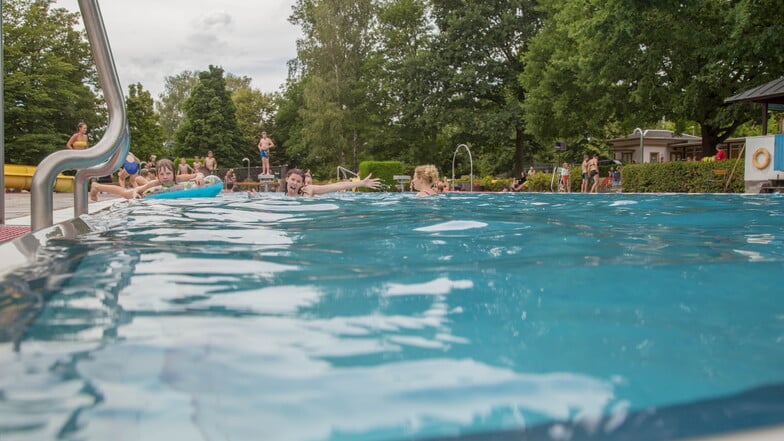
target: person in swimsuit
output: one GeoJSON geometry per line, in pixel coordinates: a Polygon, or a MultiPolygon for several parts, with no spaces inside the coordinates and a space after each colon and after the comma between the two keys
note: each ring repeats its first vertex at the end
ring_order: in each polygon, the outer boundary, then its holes
{"type": "Polygon", "coordinates": [[[318,185],[314,184],[309,185],[305,185],[306,177],[304,170],[296,168],[288,170],[285,182],[285,191],[287,196],[313,196],[333,192],[341,191],[361,187],[376,189],[380,187],[382,182],[377,178],[373,178],[369,175],[363,179],[355,181],[345,181],[334,183],[318,185]]]}
{"type": "Polygon", "coordinates": [[[125,189],[125,182],[126,178],[130,178],[129,181],[132,187],[135,187],[146,184],[147,180],[138,175],[140,170],[140,160],[133,153],[129,152],[126,157],[123,165],[118,172],[118,181],[121,187],[125,189]]]}
{"type": "Polygon", "coordinates": [[[571,192],[570,175],[569,163],[564,162],[561,168],[561,172],[560,181],[559,191],[564,192],[571,192]]]}
{"type": "Polygon", "coordinates": [[[229,168],[225,175],[224,180],[224,184],[227,191],[233,191],[236,181],[236,176],[235,172],[233,168],[229,168]]]}
{"type": "Polygon", "coordinates": [[[214,158],[213,153],[212,151],[208,151],[207,156],[204,161],[204,165],[207,169],[208,170],[210,175],[215,175],[216,172],[218,167],[216,158],[214,158]]]}
{"type": "Polygon", "coordinates": [[[66,148],[73,150],[81,150],[86,149],[89,147],[87,135],[86,136],[87,129],[87,125],[82,122],[77,125],[77,131],[69,139],[66,144],[66,148]]]}
{"type": "Polygon", "coordinates": [[[582,181],[581,186],[581,192],[588,192],[590,179],[588,168],[588,165],[590,160],[589,155],[585,154],[581,166],[582,181]]]}
{"type": "Polygon", "coordinates": [[[199,171],[203,166],[199,156],[195,155],[194,157],[193,164],[192,168],[194,172],[199,172],[199,171]]]}
{"type": "Polygon", "coordinates": [[[272,140],[268,137],[266,132],[262,132],[261,137],[258,144],[259,155],[261,159],[262,164],[262,168],[261,175],[271,175],[269,159],[270,156],[269,149],[275,146],[272,140]]]}
{"type": "Polygon", "coordinates": [[[152,179],[142,186],[128,189],[123,188],[110,184],[101,184],[97,182],[93,182],[90,189],[90,199],[97,202],[99,192],[104,192],[130,199],[140,198],[147,195],[165,190],[169,191],[178,189],[179,186],[184,190],[205,184],[204,175],[200,173],[189,175],[180,175],[175,178],[174,169],[174,164],[169,159],[163,159],[157,163],[157,179],[152,179]]]}
{"type": "Polygon", "coordinates": [[[418,197],[432,196],[437,194],[436,185],[439,181],[439,176],[438,171],[434,165],[420,165],[415,168],[414,172],[414,176],[412,180],[413,188],[419,192],[415,195],[418,197]]]}
{"type": "Polygon", "coordinates": [[[189,174],[193,173],[193,170],[184,157],[183,156],[180,160],[178,167],[178,175],[189,174]]]}
{"type": "Polygon", "coordinates": [[[598,193],[599,181],[599,164],[598,155],[594,154],[593,158],[589,160],[588,166],[589,174],[592,181],[592,186],[590,190],[591,193],[598,193]]]}

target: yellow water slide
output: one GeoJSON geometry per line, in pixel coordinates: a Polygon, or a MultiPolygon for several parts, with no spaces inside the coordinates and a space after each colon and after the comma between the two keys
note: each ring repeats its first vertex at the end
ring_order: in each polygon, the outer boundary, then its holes
{"type": "MultiPolygon", "coordinates": [[[[5,189],[30,190],[34,173],[37,166],[24,165],[4,164],[4,183],[5,189]]],[[[73,192],[73,185],[74,177],[60,174],[56,177],[54,188],[54,192],[69,193],[73,192]]]]}

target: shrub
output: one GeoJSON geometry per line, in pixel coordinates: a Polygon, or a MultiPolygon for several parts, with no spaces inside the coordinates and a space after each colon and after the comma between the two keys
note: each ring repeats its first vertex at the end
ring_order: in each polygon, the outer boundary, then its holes
{"type": "MultiPolygon", "coordinates": [[[[393,179],[394,175],[399,175],[403,174],[404,168],[403,163],[398,161],[364,161],[359,164],[359,176],[363,178],[372,173],[373,177],[380,179],[384,188],[389,189],[394,189],[398,183],[393,179]]],[[[360,188],[359,191],[368,191],[368,189],[360,188]]]]}

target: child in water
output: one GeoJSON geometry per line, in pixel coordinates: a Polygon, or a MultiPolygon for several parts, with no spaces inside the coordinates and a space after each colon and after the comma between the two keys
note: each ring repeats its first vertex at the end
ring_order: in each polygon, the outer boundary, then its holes
{"type": "Polygon", "coordinates": [[[98,201],[98,192],[104,192],[116,195],[128,199],[138,198],[163,191],[167,191],[184,190],[201,186],[205,184],[204,175],[200,173],[192,174],[183,174],[175,177],[174,164],[169,159],[161,159],[157,164],[157,179],[152,179],[144,185],[139,187],[127,189],[110,184],[101,184],[97,182],[93,182],[90,189],[90,198],[94,201],[98,201]]]}
{"type": "Polygon", "coordinates": [[[439,180],[439,176],[438,171],[434,165],[420,165],[415,168],[412,184],[413,188],[419,192],[415,195],[420,197],[437,195],[437,192],[435,187],[439,180]]]}
{"type": "Polygon", "coordinates": [[[354,181],[346,181],[321,185],[313,184],[306,184],[307,180],[306,174],[302,169],[295,168],[288,170],[285,181],[286,187],[286,194],[289,196],[311,196],[361,187],[373,189],[378,188],[381,184],[378,178],[371,179],[371,174],[362,180],[354,181]]]}

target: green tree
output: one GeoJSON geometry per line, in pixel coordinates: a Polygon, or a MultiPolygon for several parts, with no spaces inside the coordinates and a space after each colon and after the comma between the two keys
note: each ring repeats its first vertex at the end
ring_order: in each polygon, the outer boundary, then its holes
{"type": "Polygon", "coordinates": [[[368,123],[371,113],[366,110],[367,85],[363,80],[364,64],[373,44],[372,24],[374,16],[372,0],[299,0],[290,21],[301,26],[305,37],[298,41],[298,59],[303,75],[302,141],[302,145],[289,145],[289,150],[294,154],[304,156],[309,164],[316,164],[325,169],[341,165],[357,168],[367,141],[367,131],[373,128],[368,123]]]}
{"type": "Polygon", "coordinates": [[[145,160],[152,154],[160,155],[164,153],[163,146],[165,139],[160,123],[160,117],[153,109],[154,102],[149,91],[144,90],[141,83],[129,85],[129,92],[126,101],[126,107],[131,143],[131,151],[140,159],[145,160]]]}
{"type": "Polygon", "coordinates": [[[242,134],[243,143],[242,150],[244,155],[250,158],[256,157],[258,153],[257,147],[260,135],[262,131],[267,131],[271,133],[272,125],[274,121],[275,105],[275,94],[266,94],[254,89],[247,87],[243,87],[236,90],[232,95],[232,99],[235,105],[238,128],[242,134]]]}
{"type": "Polygon", "coordinates": [[[579,2],[568,0],[542,0],[542,5],[547,14],[547,24],[532,44],[522,82],[530,92],[524,106],[530,131],[542,139],[560,136],[578,136],[588,133],[599,134],[616,121],[619,132],[631,133],[632,127],[650,125],[663,116],[675,121],[682,131],[686,121],[696,121],[701,129],[704,155],[714,154],[714,145],[730,136],[737,127],[756,116],[751,105],[724,105],[724,99],[740,91],[778,77],[784,69],[784,52],[777,50],[784,27],[784,11],[771,0],[756,2],[689,1],[683,2],[631,2],[623,0],[579,2]]]}
{"type": "Polygon", "coordinates": [[[76,30],[80,15],[59,8],[50,8],[55,0],[5,0],[2,6],[5,79],[4,101],[5,111],[5,157],[10,164],[37,164],[50,153],[63,148],[66,141],[75,130],[78,122],[86,122],[90,128],[90,138],[94,141],[100,131],[95,129],[105,124],[106,116],[95,93],[98,88],[94,66],[85,34],[76,30]]]}
{"type": "Polygon", "coordinates": [[[190,96],[193,89],[199,82],[198,73],[186,70],[175,76],[170,76],[165,78],[164,92],[159,96],[159,100],[156,104],[156,108],[160,117],[161,125],[167,143],[172,144],[174,141],[174,135],[185,117],[184,108],[184,103],[190,96]]]}
{"type": "Polygon", "coordinates": [[[433,58],[431,50],[433,39],[433,27],[426,13],[427,5],[426,0],[397,0],[381,4],[377,13],[378,31],[378,42],[366,65],[368,70],[366,77],[372,78],[374,82],[368,86],[369,102],[377,103],[374,115],[377,115],[379,129],[370,134],[375,136],[369,140],[367,151],[380,159],[392,159],[410,163],[437,163],[448,155],[442,153],[439,143],[439,131],[440,123],[435,116],[439,113],[433,105],[433,92],[438,87],[437,79],[433,73],[433,58]]]}
{"type": "Polygon", "coordinates": [[[222,68],[210,65],[208,71],[199,72],[199,83],[195,86],[191,95],[184,103],[185,118],[175,134],[175,152],[177,156],[205,155],[210,149],[221,164],[240,164],[244,156],[242,134],[238,127],[236,117],[236,109],[226,85],[222,68]]]}
{"type": "Polygon", "coordinates": [[[484,173],[500,173],[510,171],[507,167],[511,163],[516,174],[523,169],[527,138],[521,104],[526,100],[526,91],[519,81],[524,65],[522,54],[526,51],[530,40],[538,33],[541,26],[541,13],[534,9],[535,2],[530,0],[492,0],[477,2],[462,0],[432,2],[432,13],[438,29],[432,53],[436,58],[433,70],[442,84],[433,98],[439,100],[441,126],[452,126],[451,145],[466,143],[478,148],[484,159],[484,173]]]}

